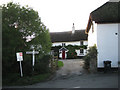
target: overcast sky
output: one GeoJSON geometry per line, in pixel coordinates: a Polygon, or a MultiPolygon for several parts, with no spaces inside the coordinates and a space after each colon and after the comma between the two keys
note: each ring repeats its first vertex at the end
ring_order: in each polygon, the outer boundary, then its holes
{"type": "Polygon", "coordinates": [[[68,31],[72,30],[72,26],[74,22],[75,26],[75,28],[76,30],[85,29],[87,25],[88,20],[90,12],[91,12],[99,7],[108,1],[110,0],[0,0],[0,4],[6,4],[7,2],[14,1],[12,2],[18,3],[18,2],[23,6],[28,5],[28,6],[33,8],[34,10],[38,11],[39,15],[40,16],[42,21],[47,27],[48,29],[49,27],[50,32],[55,32],[68,31]]]}

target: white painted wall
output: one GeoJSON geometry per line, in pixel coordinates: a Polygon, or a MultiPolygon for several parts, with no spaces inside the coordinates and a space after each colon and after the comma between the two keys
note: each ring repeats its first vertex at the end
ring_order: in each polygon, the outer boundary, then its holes
{"type": "Polygon", "coordinates": [[[88,41],[83,41],[84,46],[85,45],[88,45],[88,41]]]}
{"type": "Polygon", "coordinates": [[[93,26],[91,26],[91,28],[88,34],[88,48],[95,45],[96,44],[97,46],[97,24],[93,22],[93,26]],[[93,30],[95,32],[92,32],[92,28],[93,30]]]}
{"type": "Polygon", "coordinates": [[[75,41],[77,42],[58,42],[52,43],[52,46],[60,46],[58,45],[62,46],[62,43],[65,43],[66,47],[68,45],[80,45],[80,41],[75,41]]]}
{"type": "MultiPolygon", "coordinates": [[[[77,41],[73,42],[60,42],[52,43],[53,48],[55,46],[62,46],[62,43],[65,43],[66,46],[71,45],[80,45],[80,41],[77,41]]],[[[85,56],[87,52],[86,48],[85,50],[84,48],[84,54],[80,54],[80,50],[76,50],[77,54],[77,56],[85,56]]],[[[83,45],[88,45],[88,41],[83,41],[83,45]]],[[[62,53],[61,54],[60,52],[59,57],[62,58],[62,53]]],[[[65,54],[65,58],[67,58],[67,54],[65,54]]]]}
{"type": "Polygon", "coordinates": [[[77,56],[85,56],[87,53],[87,49],[84,49],[84,53],[82,55],[80,52],[80,48],[79,50],[75,50],[77,54],[77,56]]]}
{"type": "Polygon", "coordinates": [[[120,63],[120,24],[118,24],[118,60],[120,63]]]}
{"type": "MultiPolygon", "coordinates": [[[[115,33],[118,33],[118,24],[95,24],[93,21],[94,28],[94,32],[92,32],[92,26],[88,34],[88,47],[94,46],[94,44],[96,44],[98,51],[98,60],[97,64],[98,68],[103,67],[104,67],[103,61],[107,60],[111,60],[112,61],[111,66],[114,67],[118,67],[118,35],[115,35],[115,33]]],[[[120,56],[119,57],[120,59],[120,56]]]]}
{"type": "Polygon", "coordinates": [[[97,27],[97,41],[98,55],[98,67],[102,67],[104,66],[103,61],[106,60],[110,60],[112,61],[111,66],[114,67],[118,67],[118,35],[115,35],[115,33],[118,33],[118,24],[98,24],[97,27]]]}
{"type": "MultiPolygon", "coordinates": [[[[71,45],[80,45],[80,41],[76,41],[74,42],[58,42],[52,43],[52,46],[60,46],[58,45],[62,46],[62,43],[65,43],[66,46],[71,45]]],[[[88,45],[88,41],[83,41],[84,46],[85,45],[88,45]]]]}

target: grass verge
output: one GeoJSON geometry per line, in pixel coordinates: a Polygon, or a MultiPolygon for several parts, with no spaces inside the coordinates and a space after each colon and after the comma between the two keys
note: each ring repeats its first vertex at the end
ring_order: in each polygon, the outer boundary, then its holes
{"type": "Polygon", "coordinates": [[[58,61],[58,66],[59,68],[64,66],[64,65],[62,61],[58,61]]]}
{"type": "Polygon", "coordinates": [[[15,86],[19,85],[20,86],[25,85],[29,85],[37,83],[43,81],[47,80],[50,76],[52,74],[48,73],[46,74],[42,74],[31,76],[25,76],[21,78],[19,74],[17,73],[15,74],[9,75],[9,77],[5,79],[3,79],[3,86],[15,86]]]}

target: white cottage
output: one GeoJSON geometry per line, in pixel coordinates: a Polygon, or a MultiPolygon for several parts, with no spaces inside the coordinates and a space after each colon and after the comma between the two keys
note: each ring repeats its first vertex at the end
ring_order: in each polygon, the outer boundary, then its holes
{"type": "MultiPolygon", "coordinates": [[[[111,66],[113,68],[117,68],[118,66],[118,60],[120,60],[120,55],[117,55],[120,53],[118,53],[120,49],[119,50],[120,46],[119,48],[120,42],[119,44],[118,39],[120,38],[119,34],[120,36],[120,31],[118,27],[119,25],[120,27],[120,20],[118,18],[118,5],[120,5],[120,2],[108,2],[106,3],[92,12],[90,14],[89,21],[88,19],[88,24],[86,30],[86,34],[88,34],[88,47],[93,46],[95,44],[96,44],[98,51],[98,58],[97,67],[99,68],[103,68],[104,64],[103,65],[103,61],[109,60],[112,61],[111,66]]],[[[120,8],[119,11],[120,13],[120,8]]]]}
{"type": "MultiPolygon", "coordinates": [[[[64,46],[73,45],[83,46],[84,45],[88,45],[87,36],[85,33],[85,30],[75,30],[74,25],[73,23],[73,26],[72,31],[62,32],[51,32],[50,34],[52,43],[52,47],[59,46],[63,46],[60,50],[59,51],[60,55],[59,53],[59,58],[63,58],[63,59],[67,58],[67,54],[66,54],[68,50],[64,47],[64,46]]],[[[85,56],[87,52],[86,49],[83,49],[81,48],[76,50],[77,56],[85,56]]]]}

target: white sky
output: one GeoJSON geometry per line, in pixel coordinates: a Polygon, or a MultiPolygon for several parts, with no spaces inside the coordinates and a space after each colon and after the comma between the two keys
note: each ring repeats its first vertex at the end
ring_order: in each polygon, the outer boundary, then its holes
{"type": "Polygon", "coordinates": [[[45,24],[45,27],[46,25],[48,29],[49,27],[50,32],[57,32],[64,31],[68,31],[72,30],[72,26],[74,22],[75,26],[76,31],[77,30],[81,29],[85,29],[87,25],[88,20],[90,12],[91,12],[99,7],[108,1],[110,0],[1,0],[0,3],[1,4],[6,4],[7,2],[12,1],[16,3],[18,3],[18,2],[23,6],[28,5],[28,6],[33,8],[35,10],[39,12],[39,16],[41,17],[41,21],[45,24]]]}

